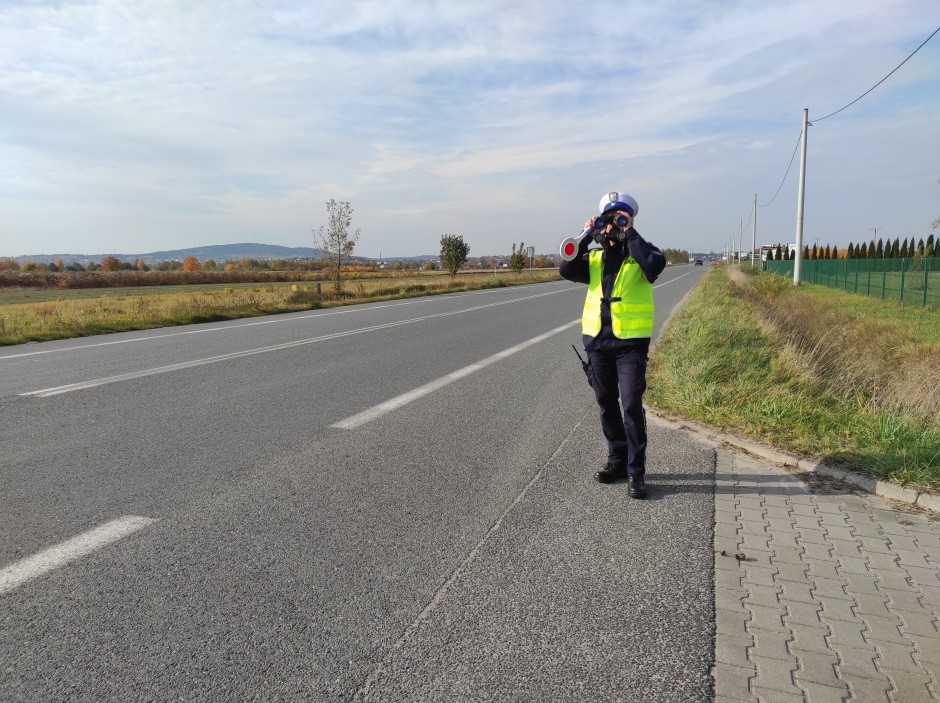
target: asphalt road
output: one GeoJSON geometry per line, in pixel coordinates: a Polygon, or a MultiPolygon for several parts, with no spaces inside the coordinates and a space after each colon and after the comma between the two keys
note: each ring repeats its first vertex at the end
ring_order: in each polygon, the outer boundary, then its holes
{"type": "MultiPolygon", "coordinates": [[[[710,701],[713,636],[713,450],[651,425],[648,502],[629,501],[625,485],[601,486],[591,476],[607,457],[592,397],[570,345],[577,344],[584,286],[562,282],[0,349],[0,657],[0,701],[710,701]],[[124,534],[114,525],[129,515],[137,519],[124,534]]],[[[659,325],[703,273],[703,268],[667,268],[655,290],[659,325]]]]}

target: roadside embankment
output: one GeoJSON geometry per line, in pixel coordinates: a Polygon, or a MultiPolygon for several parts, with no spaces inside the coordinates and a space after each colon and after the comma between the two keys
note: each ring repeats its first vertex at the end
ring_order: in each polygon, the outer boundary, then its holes
{"type": "Polygon", "coordinates": [[[771,274],[748,273],[718,265],[703,278],[671,320],[650,360],[647,402],[661,413],[694,421],[818,462],[863,472],[878,478],[935,491],[940,488],[940,310],[914,309],[812,285],[793,286],[789,279],[771,274]]]}

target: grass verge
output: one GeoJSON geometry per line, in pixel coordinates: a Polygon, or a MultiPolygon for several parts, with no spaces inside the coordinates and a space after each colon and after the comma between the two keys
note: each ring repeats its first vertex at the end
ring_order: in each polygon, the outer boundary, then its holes
{"type": "Polygon", "coordinates": [[[691,419],[795,453],[863,471],[901,483],[940,490],[940,310],[919,308],[913,316],[910,308],[806,284],[795,289],[785,277],[716,267],[701,280],[663,334],[650,360],[647,402],[664,413],[691,419]]]}
{"type": "Polygon", "coordinates": [[[56,291],[55,299],[4,305],[10,298],[0,295],[0,346],[178,325],[217,321],[346,305],[559,280],[557,268],[514,274],[510,273],[449,276],[418,276],[348,281],[342,294],[332,293],[329,284],[321,285],[322,294],[316,293],[316,284],[231,285],[184,286],[177,289],[162,287],[155,289],[130,288],[120,289],[98,289],[95,296],[90,290],[56,291]]]}

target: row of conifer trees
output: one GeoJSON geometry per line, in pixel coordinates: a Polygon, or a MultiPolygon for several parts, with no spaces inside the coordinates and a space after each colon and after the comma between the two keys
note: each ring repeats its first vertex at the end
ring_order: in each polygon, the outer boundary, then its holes
{"type": "MultiPolygon", "coordinates": [[[[826,245],[823,249],[814,243],[812,248],[804,245],[803,260],[820,259],[836,259],[840,258],[855,259],[925,258],[940,258],[940,239],[931,234],[925,242],[922,238],[915,244],[914,238],[905,238],[902,243],[897,237],[893,242],[881,240],[858,244],[850,243],[846,249],[840,249],[826,245]]],[[[781,244],[771,250],[768,257],[774,260],[793,259],[793,251],[781,244]]]]}

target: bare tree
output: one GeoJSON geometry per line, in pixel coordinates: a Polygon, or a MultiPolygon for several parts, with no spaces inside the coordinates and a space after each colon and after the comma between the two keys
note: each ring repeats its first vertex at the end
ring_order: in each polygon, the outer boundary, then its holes
{"type": "Polygon", "coordinates": [[[337,202],[334,198],[326,203],[329,223],[326,227],[322,226],[317,230],[313,232],[314,240],[314,247],[322,250],[326,253],[325,257],[332,281],[334,290],[338,293],[342,291],[342,266],[348,263],[361,232],[358,227],[351,235],[350,230],[353,210],[349,202],[337,202]]]}

